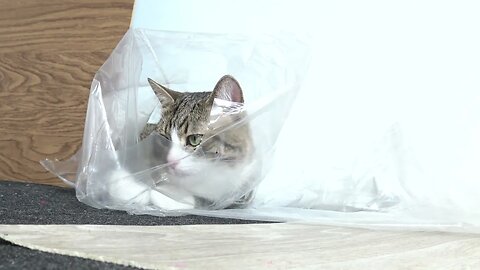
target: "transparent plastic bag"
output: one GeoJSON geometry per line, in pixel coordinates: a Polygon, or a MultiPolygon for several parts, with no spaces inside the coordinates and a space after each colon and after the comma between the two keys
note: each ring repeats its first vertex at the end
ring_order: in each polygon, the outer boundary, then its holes
{"type": "MultiPolygon", "coordinates": [[[[303,104],[324,104],[317,100],[306,102],[310,97],[298,92],[305,77],[310,94],[318,77],[317,68],[307,69],[310,57],[308,44],[296,39],[293,35],[253,37],[155,31],[131,28],[96,75],[91,87],[82,149],[67,161],[46,160],[41,163],[65,182],[75,187],[79,200],[94,207],[126,210],[132,213],[164,216],[190,214],[262,220],[320,222],[324,224],[366,227],[479,232],[480,214],[477,210],[475,174],[461,179],[452,170],[461,167],[448,165],[434,172],[426,170],[430,153],[419,160],[418,150],[423,142],[409,118],[389,115],[387,109],[381,114],[374,109],[358,111],[358,124],[350,122],[334,130],[330,128],[342,124],[340,115],[317,115],[324,110],[303,104]],[[228,98],[213,98],[205,138],[194,151],[180,159],[195,158],[204,162],[193,175],[171,175],[171,163],[165,157],[173,147],[182,148],[183,144],[154,132],[141,139],[141,134],[147,125],[157,125],[162,117],[160,101],[148,83],[148,77],[170,89],[177,91],[212,91],[225,73],[234,76],[243,90],[244,102],[236,102],[228,98]],[[253,149],[240,158],[228,159],[211,155],[208,145],[216,141],[229,141],[229,137],[244,132],[253,149]],[[285,120],[289,129],[281,132],[285,120]],[[302,102],[293,103],[298,94],[302,102]],[[309,116],[308,122],[297,120],[309,116]],[[361,119],[367,115],[370,122],[361,119]],[[294,117],[289,116],[291,109],[294,117]]],[[[470,166],[465,172],[478,172],[473,163],[478,149],[473,148],[460,154],[470,166]]],[[[470,111],[464,126],[474,126],[475,111],[470,111]]],[[[464,143],[464,150],[473,143],[464,143]]]]}
{"type": "Polygon", "coordinates": [[[166,32],[136,29],[129,30],[106,62],[97,73],[92,83],[89,101],[82,149],[68,161],[44,161],[43,165],[69,184],[75,186],[79,200],[93,206],[127,210],[133,212],[153,210],[160,214],[177,214],[183,210],[200,209],[209,210],[233,207],[244,208],[251,204],[257,186],[268,172],[275,147],[275,142],[297,92],[308,65],[308,45],[290,36],[281,37],[267,36],[246,37],[240,36],[166,32]],[[191,92],[212,91],[224,80],[231,78],[227,84],[236,81],[232,76],[225,76],[215,84],[226,73],[235,77],[243,94],[241,102],[232,98],[229,91],[220,89],[224,95],[208,98],[209,123],[202,132],[203,139],[200,145],[189,152],[186,143],[175,140],[157,132],[151,132],[142,138],[142,134],[149,124],[154,129],[162,119],[165,107],[154,88],[156,83],[161,89],[173,89],[179,92],[191,92]],[[173,161],[167,159],[174,149],[187,153],[173,161]],[[191,166],[183,171],[177,170],[173,165],[178,163],[185,166],[191,166]]]}

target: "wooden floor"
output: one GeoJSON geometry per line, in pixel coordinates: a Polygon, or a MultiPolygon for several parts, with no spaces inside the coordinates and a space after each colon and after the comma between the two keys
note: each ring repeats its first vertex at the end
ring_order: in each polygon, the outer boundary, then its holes
{"type": "Polygon", "coordinates": [[[138,227],[134,226],[105,226],[45,225],[41,226],[29,225],[0,225],[0,236],[16,244],[45,251],[153,269],[330,269],[334,270],[347,269],[351,270],[376,269],[443,269],[447,270],[464,269],[480,269],[480,235],[466,234],[377,231],[303,224],[256,224],[252,225],[211,225],[138,227]]]}
{"type": "Polygon", "coordinates": [[[102,64],[128,28],[133,4],[132,0],[0,0],[0,179],[19,180],[50,184],[60,184],[60,181],[47,172],[40,166],[39,161],[47,157],[64,159],[73,154],[80,146],[81,142],[90,83],[96,71],[102,64]]]}

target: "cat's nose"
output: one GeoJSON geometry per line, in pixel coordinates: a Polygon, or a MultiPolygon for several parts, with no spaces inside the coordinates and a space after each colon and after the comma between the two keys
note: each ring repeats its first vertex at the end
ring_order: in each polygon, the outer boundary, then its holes
{"type": "Polygon", "coordinates": [[[179,160],[168,158],[167,157],[168,166],[172,168],[173,169],[174,169],[178,166],[179,162],[179,160]]]}

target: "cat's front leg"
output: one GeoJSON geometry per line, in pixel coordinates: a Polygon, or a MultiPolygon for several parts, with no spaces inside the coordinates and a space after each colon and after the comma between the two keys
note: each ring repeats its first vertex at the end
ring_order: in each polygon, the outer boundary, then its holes
{"type": "Polygon", "coordinates": [[[169,197],[156,190],[151,190],[150,198],[150,202],[155,206],[164,210],[184,210],[193,209],[195,205],[195,203],[194,198],[190,196],[186,196],[182,198],[182,202],[180,202],[169,197]]]}

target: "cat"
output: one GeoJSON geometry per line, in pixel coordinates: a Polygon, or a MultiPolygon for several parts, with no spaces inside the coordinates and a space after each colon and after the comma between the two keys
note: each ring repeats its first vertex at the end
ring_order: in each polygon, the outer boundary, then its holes
{"type": "MultiPolygon", "coordinates": [[[[216,84],[212,92],[177,92],[162,85],[149,78],[148,81],[160,103],[161,109],[161,117],[159,123],[147,124],[140,135],[140,140],[144,140],[152,135],[161,136],[163,145],[153,146],[149,153],[157,164],[151,164],[152,167],[166,164],[165,168],[160,170],[168,180],[157,184],[157,191],[152,191],[150,200],[155,206],[167,210],[196,208],[203,209],[217,209],[246,207],[253,199],[252,184],[256,170],[253,159],[254,148],[249,126],[245,119],[246,113],[243,109],[244,100],[243,91],[236,79],[229,75],[224,75],[216,84]],[[221,102],[230,104],[235,109],[234,113],[221,113],[212,123],[212,110],[221,102]],[[170,194],[175,200],[165,195],[170,194]]],[[[160,174],[152,174],[154,178],[160,178],[160,174]]]]}
{"type": "MultiPolygon", "coordinates": [[[[396,198],[387,196],[377,190],[377,179],[383,175],[383,168],[389,168],[383,161],[376,166],[378,160],[391,160],[388,155],[373,156],[373,165],[364,166],[367,171],[358,175],[362,178],[354,178],[349,171],[332,171],[318,169],[317,177],[306,178],[299,174],[303,178],[293,182],[281,175],[270,174],[265,180],[261,178],[262,168],[260,149],[256,154],[248,119],[251,115],[247,115],[243,93],[239,83],[232,76],[226,75],[219,80],[211,92],[179,92],[168,88],[150,79],[148,81],[152,89],[151,98],[157,100],[159,104],[144,127],[140,126],[134,134],[138,134],[139,143],[133,147],[133,151],[124,151],[112,160],[124,162],[116,165],[104,164],[106,171],[98,170],[97,180],[98,185],[90,185],[90,189],[95,191],[94,198],[98,206],[132,211],[153,210],[171,210],[245,208],[260,209],[264,207],[278,207],[324,209],[343,211],[354,211],[388,207],[396,202],[396,198]],[[373,170],[376,174],[372,176],[369,172],[373,170]]],[[[387,146],[385,154],[391,152],[387,146]]],[[[145,115],[149,114],[150,109],[145,111],[145,115]]]]}

